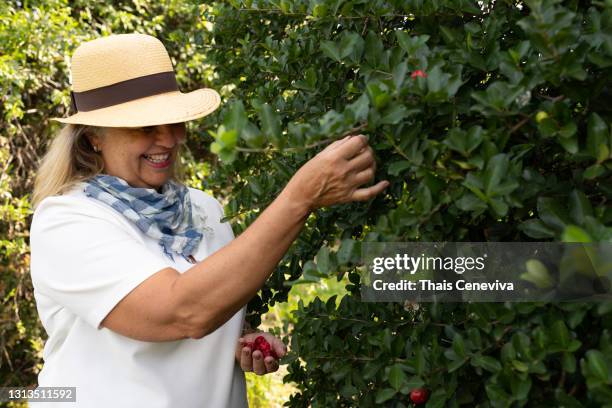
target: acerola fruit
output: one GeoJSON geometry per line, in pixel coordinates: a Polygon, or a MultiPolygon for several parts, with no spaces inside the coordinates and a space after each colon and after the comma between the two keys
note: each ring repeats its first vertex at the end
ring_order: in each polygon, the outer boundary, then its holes
{"type": "Polygon", "coordinates": [[[259,350],[263,354],[264,358],[270,356],[276,359],[278,359],[277,355],[271,346],[263,336],[257,336],[253,342],[247,342],[246,345],[248,347],[253,351],[259,350]]]}
{"type": "Polygon", "coordinates": [[[411,77],[412,79],[416,79],[418,77],[426,78],[427,76],[427,75],[424,71],[420,70],[416,70],[411,73],[411,77]]]}
{"type": "Polygon", "coordinates": [[[426,402],[428,397],[428,393],[426,389],[422,388],[415,388],[417,389],[413,389],[410,393],[410,397],[411,401],[415,404],[422,404],[426,402]]]}
{"type": "Polygon", "coordinates": [[[537,123],[539,123],[549,117],[548,113],[544,111],[540,111],[536,114],[535,118],[537,123]]]}

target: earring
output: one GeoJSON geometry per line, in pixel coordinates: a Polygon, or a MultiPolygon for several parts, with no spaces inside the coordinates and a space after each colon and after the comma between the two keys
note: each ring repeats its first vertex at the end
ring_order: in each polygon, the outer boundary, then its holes
{"type": "Polygon", "coordinates": [[[98,153],[99,151],[100,153],[100,150],[98,146],[94,145],[93,148],[94,152],[98,153]]]}

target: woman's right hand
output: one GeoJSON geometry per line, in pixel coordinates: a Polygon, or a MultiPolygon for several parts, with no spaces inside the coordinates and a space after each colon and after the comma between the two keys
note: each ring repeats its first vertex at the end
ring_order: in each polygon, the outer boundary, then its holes
{"type": "Polygon", "coordinates": [[[301,167],[288,183],[287,188],[292,189],[292,197],[302,200],[310,211],[327,206],[354,201],[367,201],[380,193],[389,185],[389,181],[384,180],[370,187],[358,188],[373,179],[375,174],[376,165],[372,148],[368,144],[367,136],[361,135],[350,136],[332,143],[301,167]]]}

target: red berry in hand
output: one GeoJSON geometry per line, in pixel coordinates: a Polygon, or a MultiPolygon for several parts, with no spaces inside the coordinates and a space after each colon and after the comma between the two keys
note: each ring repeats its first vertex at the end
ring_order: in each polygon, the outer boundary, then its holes
{"type": "Polygon", "coordinates": [[[417,389],[413,389],[410,393],[410,397],[411,401],[415,404],[422,404],[426,402],[428,397],[428,393],[426,389],[422,388],[415,388],[417,389]]]}
{"type": "Polygon", "coordinates": [[[277,355],[271,346],[263,336],[259,336],[255,338],[254,342],[246,342],[246,346],[250,348],[254,351],[259,350],[264,357],[272,356],[273,358],[278,359],[277,355]]]}

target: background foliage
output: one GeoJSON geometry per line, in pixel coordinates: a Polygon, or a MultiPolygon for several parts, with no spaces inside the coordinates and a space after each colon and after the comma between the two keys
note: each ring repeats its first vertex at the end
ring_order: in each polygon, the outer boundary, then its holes
{"type": "Polygon", "coordinates": [[[328,0],[230,1],[199,5],[194,2],[117,1],[110,5],[92,1],[55,1],[0,4],[2,110],[0,150],[2,212],[0,238],[4,306],[0,326],[3,351],[1,372],[3,385],[34,382],[42,336],[35,313],[27,271],[28,194],[36,162],[57,127],[48,116],[63,115],[68,104],[67,57],[80,42],[103,34],[137,31],[153,34],[164,41],[174,60],[182,90],[208,85],[221,91],[225,104],[217,113],[191,127],[186,165],[190,184],[229,198],[226,209],[237,234],[248,226],[284,186],[296,169],[326,144],[353,130],[368,134],[379,161],[378,178],[392,181],[385,194],[367,203],[344,205],[318,210],[258,296],[249,305],[249,320],[256,326],[269,307],[287,301],[291,286],[330,277],[348,280],[347,294],[300,304],[291,321],[291,349],[286,380],[297,384],[289,406],[408,406],[409,390],[424,385],[432,394],[426,406],[608,406],[612,400],[612,306],[608,304],[371,304],[359,302],[360,244],[364,241],[612,241],[612,135],[611,131],[612,3],[608,1],[528,1],[408,0],[402,1],[328,0]],[[427,76],[411,75],[421,69],[427,76]]]}

